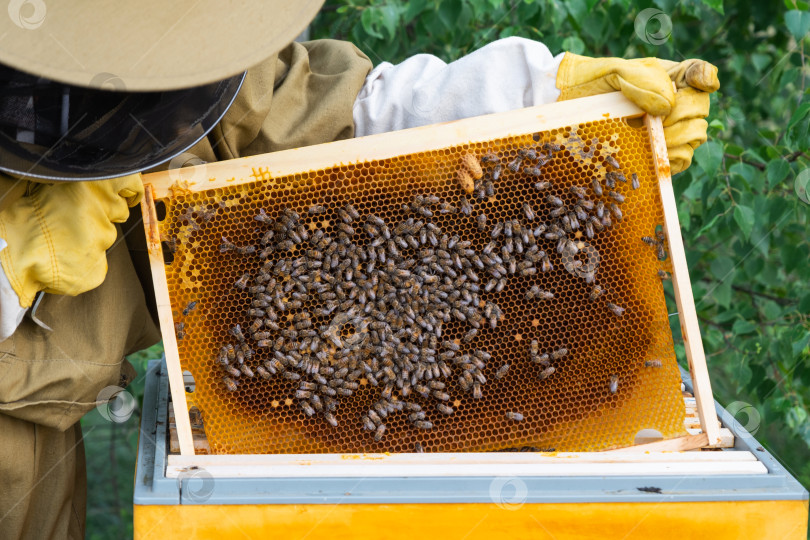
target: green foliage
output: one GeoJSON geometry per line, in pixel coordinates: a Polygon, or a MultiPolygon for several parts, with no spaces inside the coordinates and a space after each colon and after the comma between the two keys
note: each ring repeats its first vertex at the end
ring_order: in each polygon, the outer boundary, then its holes
{"type": "Polygon", "coordinates": [[[91,540],[106,540],[114,538],[131,538],[133,534],[133,514],[132,501],[140,422],[140,407],[143,402],[144,378],[149,360],[160,358],[163,352],[162,343],[132,355],[127,358],[138,372],[138,377],[125,389],[136,399],[138,406],[126,422],[116,423],[106,419],[96,410],[91,411],[81,421],[87,458],[88,502],[86,539],[91,540]]]}
{"type": "MultiPolygon", "coordinates": [[[[713,95],[708,142],[697,149],[692,167],[675,178],[682,227],[698,311],[715,392],[721,402],[745,401],[757,407],[763,421],[757,436],[809,487],[810,423],[806,412],[810,397],[810,297],[808,259],[810,171],[800,176],[810,163],[810,101],[807,90],[808,68],[804,52],[810,42],[810,14],[807,1],[751,2],[743,0],[443,0],[329,0],[313,27],[314,36],[351,40],[375,62],[398,62],[417,53],[430,53],[450,62],[496,39],[513,35],[542,41],[555,53],[566,50],[591,56],[656,57],[679,60],[695,56],[718,65],[722,89],[713,95]],[[667,17],[637,18],[648,7],[667,17]]],[[[684,360],[682,343],[675,344],[680,358],[684,360]]]]}

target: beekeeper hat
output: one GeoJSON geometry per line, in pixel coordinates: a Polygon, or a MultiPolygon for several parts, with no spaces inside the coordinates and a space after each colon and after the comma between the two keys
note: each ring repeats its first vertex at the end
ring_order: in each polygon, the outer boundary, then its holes
{"type": "Polygon", "coordinates": [[[218,123],[236,97],[247,69],[269,58],[300,34],[317,12],[324,0],[296,0],[292,1],[198,0],[189,2],[86,0],[9,0],[7,17],[0,11],[0,171],[28,180],[79,181],[116,177],[147,170],[180,156],[208,133],[218,123]]]}
{"type": "Polygon", "coordinates": [[[240,73],[276,53],[303,31],[321,7],[323,0],[209,0],[174,1],[141,0],[132,2],[111,0],[9,0],[7,17],[0,14],[0,63],[28,73],[70,85],[101,88],[110,75],[120,80],[127,91],[156,91],[181,89],[222,80],[240,73]]]}

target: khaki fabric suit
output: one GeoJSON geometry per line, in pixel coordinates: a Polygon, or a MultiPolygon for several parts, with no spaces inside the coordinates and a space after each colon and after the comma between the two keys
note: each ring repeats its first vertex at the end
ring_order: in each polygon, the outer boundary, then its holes
{"type": "MultiPolygon", "coordinates": [[[[13,539],[84,538],[86,495],[85,460],[79,419],[97,405],[98,392],[111,385],[125,386],[136,375],[123,356],[155,344],[161,337],[146,302],[151,296],[151,282],[146,264],[144,233],[135,207],[132,220],[120,228],[117,242],[108,252],[109,271],[101,287],[74,297],[46,295],[36,315],[55,330],[47,332],[26,318],[13,336],[0,344],[0,540],[13,539]]],[[[217,161],[353,137],[352,106],[372,65],[368,58],[348,42],[325,40],[292,44],[273,57],[249,70],[242,89],[223,120],[189,152],[206,161],[217,161]]]]}

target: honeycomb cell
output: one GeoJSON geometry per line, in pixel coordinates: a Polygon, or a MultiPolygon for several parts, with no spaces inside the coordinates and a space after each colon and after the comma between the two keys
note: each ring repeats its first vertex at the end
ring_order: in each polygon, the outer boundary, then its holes
{"type": "Polygon", "coordinates": [[[263,169],[253,170],[255,182],[164,198],[167,214],[160,226],[164,249],[175,250],[166,270],[175,323],[183,323],[183,338],[178,340],[181,364],[197,381],[195,397],[213,453],[424,452],[531,450],[590,451],[630,445],[639,429],[654,428],[668,438],[684,434],[680,381],[659,271],[671,272],[670,259],[658,255],[663,217],[646,129],[615,119],[513,137],[273,178],[263,169]],[[485,173],[467,197],[457,185],[456,174],[465,153],[479,157],[485,173]],[[520,412],[524,420],[509,420],[509,412],[520,412]],[[638,174],[638,190],[629,181],[632,173],[638,174]],[[511,366],[504,376],[495,376],[504,364],[511,366]],[[654,238],[659,244],[644,243],[643,236],[654,238]]]}

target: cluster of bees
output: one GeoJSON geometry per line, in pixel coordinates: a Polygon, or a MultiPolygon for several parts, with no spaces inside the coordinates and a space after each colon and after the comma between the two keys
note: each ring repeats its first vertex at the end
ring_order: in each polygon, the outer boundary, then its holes
{"type": "MultiPolygon", "coordinates": [[[[617,186],[629,183],[633,190],[640,188],[637,174],[626,177],[614,156],[604,157],[605,174],[584,186],[572,185],[565,200],[549,193],[544,199],[548,207],[535,210],[527,201],[520,216],[492,223],[483,211],[476,215],[476,199],[490,198],[504,170],[528,176],[537,191],[544,192],[551,187],[542,170],[562,148],[552,143],[519,149],[517,157],[506,163],[492,152],[481,157],[465,154],[457,177],[464,191],[458,208],[434,195],[420,194],[402,206],[402,219],[389,222],[373,214],[362,215],[351,203],[337,209],[337,219],[324,228],[309,229],[307,221],[327,212],[325,207],[313,204],[303,216],[286,207],[274,218],[262,210],[254,218],[265,228],[258,245],[237,245],[223,237],[219,252],[259,258],[259,269],[236,278],[233,288],[248,295],[247,323],[231,328],[232,342],[223,344],[218,357],[226,390],[236,391],[244,378],[283,378],[298,383],[293,398],[308,417],[320,416],[333,427],[339,425],[335,413],[340,402],[368,383],[380,392],[360,421],[377,442],[385,436],[388,415],[403,413],[414,428],[428,430],[435,425],[431,415],[454,415],[450,384],[476,399],[482,399],[486,367],[497,362],[489,352],[474,346],[479,333],[496,328],[505,315],[493,299],[514,275],[525,277],[554,271],[556,258],[566,270],[591,284],[590,301],[601,301],[614,316],[622,317],[626,310],[595,281],[598,264],[587,264],[576,257],[594,248],[586,241],[623,219],[621,206],[626,199],[617,186]],[[473,250],[471,241],[447,232],[431,220],[436,214],[459,213],[472,218],[488,241],[480,251],[473,250]],[[461,339],[448,339],[442,335],[449,324],[465,327],[461,339]]],[[[526,359],[538,367],[538,380],[549,379],[568,354],[566,347],[543,353],[537,340],[529,342],[526,359]]],[[[553,302],[555,294],[534,284],[525,292],[526,301],[553,302]]],[[[494,380],[506,377],[511,367],[506,362],[492,369],[494,380]]],[[[505,411],[506,418],[520,423],[524,418],[520,411],[505,411]]],[[[663,250],[663,237],[643,239],[658,250],[663,250]]],[[[619,377],[611,376],[608,390],[616,394],[619,377]]],[[[660,367],[660,361],[649,361],[648,367],[660,367]]]]}

